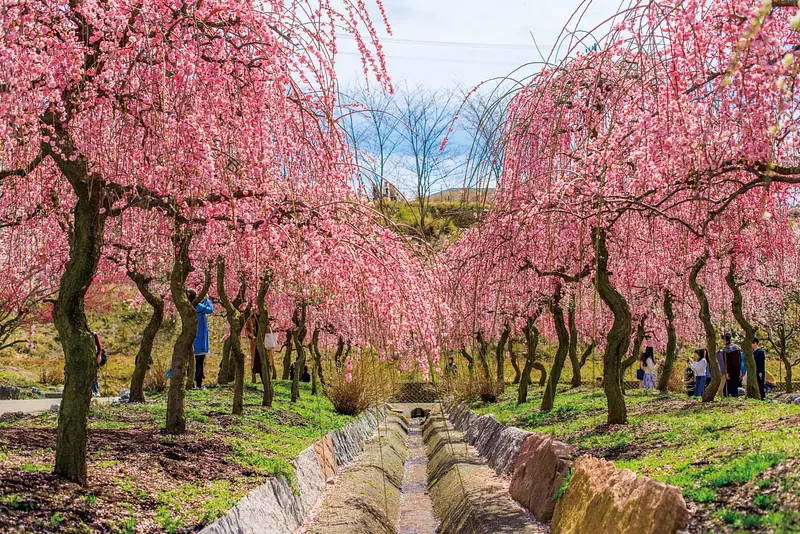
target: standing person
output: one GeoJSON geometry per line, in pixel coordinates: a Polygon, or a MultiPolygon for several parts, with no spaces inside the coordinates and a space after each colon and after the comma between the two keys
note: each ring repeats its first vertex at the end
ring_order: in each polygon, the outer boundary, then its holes
{"type": "MultiPolygon", "coordinates": [[[[207,316],[213,313],[213,304],[209,298],[205,298],[197,306],[196,310],[198,322],[198,328],[193,348],[195,357],[195,387],[202,390],[202,384],[204,377],[204,361],[209,352],[209,329],[207,316]]],[[[196,292],[192,289],[187,289],[187,296],[192,304],[197,297],[196,292]]]]}
{"type": "Polygon", "coordinates": [[[689,365],[695,376],[694,396],[698,397],[702,396],[706,386],[706,377],[708,370],[708,362],[704,357],[704,353],[703,349],[696,349],[694,352],[696,358],[696,362],[689,361],[689,365]]]}
{"type": "Polygon", "coordinates": [[[654,356],[654,350],[652,346],[648,346],[642,355],[640,364],[644,372],[643,388],[646,390],[651,390],[656,388],[656,373],[657,365],[654,356]]]}
{"type": "Polygon", "coordinates": [[[728,397],[728,391],[726,378],[726,374],[725,359],[723,349],[719,348],[717,351],[716,356],[720,370],[722,378],[722,393],[723,397],[728,397]]]}
{"type": "Polygon", "coordinates": [[[96,363],[94,373],[94,377],[92,385],[92,395],[96,398],[101,396],[99,388],[99,375],[98,377],[99,368],[105,365],[107,361],[107,358],[103,348],[98,334],[90,329],[87,321],[85,324],[86,329],[90,332],[95,342],[96,356],[96,363]]]}
{"type": "Polygon", "coordinates": [[[760,395],[761,400],[765,400],[765,385],[766,373],[765,362],[766,356],[764,350],[759,345],[759,340],[756,336],[752,341],[753,354],[756,365],[757,378],[760,395]]]}
{"type": "Polygon", "coordinates": [[[731,397],[738,397],[738,391],[741,381],[743,373],[742,368],[742,360],[740,347],[732,342],[732,337],[730,333],[725,333],[725,346],[722,348],[725,362],[725,370],[727,395],[731,397]]]}
{"type": "Polygon", "coordinates": [[[455,379],[458,375],[458,366],[454,361],[454,357],[450,356],[449,361],[446,368],[446,373],[449,377],[455,379]]]}
{"type": "Polygon", "coordinates": [[[300,382],[304,382],[307,383],[311,382],[311,376],[309,372],[308,365],[304,366],[304,370],[303,373],[300,378],[300,382]]]}

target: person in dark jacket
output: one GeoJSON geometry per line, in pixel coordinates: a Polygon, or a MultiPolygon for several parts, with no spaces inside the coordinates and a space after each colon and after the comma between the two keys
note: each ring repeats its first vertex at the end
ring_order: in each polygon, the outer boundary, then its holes
{"type": "Polygon", "coordinates": [[[304,382],[307,383],[311,382],[311,376],[309,372],[308,366],[304,366],[304,371],[300,378],[300,382],[304,382]]]}
{"type": "Polygon", "coordinates": [[[726,373],[726,387],[728,396],[733,397],[738,397],[742,376],[742,364],[741,349],[735,344],[731,342],[732,337],[730,333],[725,333],[725,344],[723,351],[726,373]]]}
{"type": "Polygon", "coordinates": [[[759,345],[759,340],[756,336],[752,341],[753,354],[756,365],[757,378],[760,395],[761,400],[765,400],[765,381],[766,375],[765,360],[766,358],[764,350],[759,345]]]}

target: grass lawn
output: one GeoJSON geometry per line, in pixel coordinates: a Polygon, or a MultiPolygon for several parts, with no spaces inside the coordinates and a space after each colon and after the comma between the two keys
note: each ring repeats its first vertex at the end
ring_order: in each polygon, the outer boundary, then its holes
{"type": "Polygon", "coordinates": [[[346,424],[351,418],[336,414],[327,398],[311,396],[308,384],[301,384],[301,399],[295,406],[289,402],[290,382],[277,381],[274,409],[260,407],[261,393],[246,389],[244,416],[231,416],[232,392],[228,387],[187,392],[187,419],[190,430],[183,436],[163,434],[167,399],[162,395],[151,397],[149,403],[141,405],[93,405],[89,422],[89,482],[87,487],[61,482],[51,474],[54,454],[57,414],[51,413],[10,419],[0,422],[0,532],[191,532],[221,516],[250,489],[263,483],[267,477],[280,476],[292,481],[294,476],[290,461],[322,435],[346,424]]]}
{"type": "Polygon", "coordinates": [[[560,391],[556,398],[554,409],[548,413],[538,412],[542,391],[534,392],[527,404],[517,405],[510,391],[494,404],[472,406],[478,413],[493,413],[501,422],[538,432],[547,433],[576,447],[580,454],[590,454],[611,460],[618,466],[681,487],[693,513],[693,531],[702,532],[738,531],[800,532],[800,406],[775,402],[765,402],[743,399],[721,399],[709,405],[682,395],[659,396],[638,390],[630,391],[626,397],[629,417],[629,425],[606,425],[606,401],[601,389],[580,388],[576,390],[560,391]]]}

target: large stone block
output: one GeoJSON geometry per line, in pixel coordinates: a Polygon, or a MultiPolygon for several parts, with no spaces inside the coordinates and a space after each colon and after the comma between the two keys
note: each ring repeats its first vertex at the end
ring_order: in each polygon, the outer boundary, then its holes
{"type": "Polygon", "coordinates": [[[553,534],[582,534],[588,532],[595,534],[672,534],[687,527],[688,511],[680,489],[645,477],[641,477],[626,469],[617,470],[611,462],[589,456],[580,456],[573,465],[573,473],[566,491],[556,504],[551,526],[553,534]]]}
{"type": "Polygon", "coordinates": [[[326,481],[331,481],[338,474],[338,467],[333,449],[333,442],[331,434],[328,434],[320,440],[314,443],[313,448],[323,476],[326,481]]]}
{"type": "Polygon", "coordinates": [[[562,485],[572,463],[573,450],[570,446],[554,439],[550,435],[534,434],[529,436],[517,458],[509,489],[511,496],[524,507],[531,511],[538,520],[546,522],[552,519],[556,501],[556,493],[562,485]]]}

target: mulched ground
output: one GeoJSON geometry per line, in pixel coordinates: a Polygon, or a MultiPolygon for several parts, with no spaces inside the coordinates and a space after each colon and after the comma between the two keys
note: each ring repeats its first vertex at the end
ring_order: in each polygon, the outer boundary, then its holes
{"type": "MultiPolygon", "coordinates": [[[[129,429],[89,429],[89,484],[85,487],[61,481],[49,472],[53,465],[56,436],[54,414],[16,418],[0,432],[0,532],[163,532],[162,527],[154,521],[160,492],[176,489],[187,483],[229,479],[247,487],[247,478],[254,473],[227,460],[232,451],[219,437],[195,432],[176,437],[161,433],[155,421],[142,421],[141,416],[127,417],[122,414],[114,421],[129,424],[129,429]]],[[[230,415],[221,413],[208,419],[221,426],[230,421],[230,415]]],[[[199,530],[203,524],[177,528],[178,533],[199,530]]]]}

